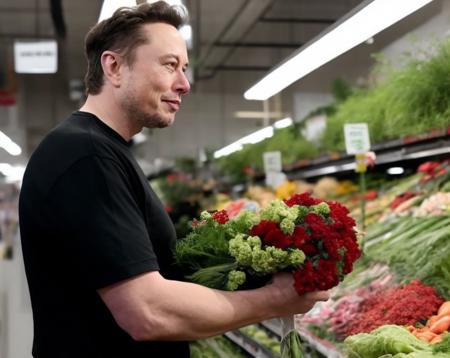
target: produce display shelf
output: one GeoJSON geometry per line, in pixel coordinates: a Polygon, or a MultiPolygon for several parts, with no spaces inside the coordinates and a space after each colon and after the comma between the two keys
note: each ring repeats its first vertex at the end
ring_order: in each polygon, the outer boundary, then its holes
{"type": "Polygon", "coordinates": [[[224,333],[224,336],[237,345],[241,348],[251,356],[257,358],[276,358],[278,357],[254,340],[239,331],[232,331],[224,333]]]}
{"type": "Polygon", "coordinates": [[[280,325],[276,322],[279,321],[276,319],[272,319],[274,320],[268,320],[260,322],[260,324],[263,328],[267,330],[280,339],[282,338],[282,333],[280,325]]]}
{"type": "Polygon", "coordinates": [[[302,339],[306,341],[310,346],[312,348],[323,355],[328,358],[344,358],[345,356],[337,349],[335,345],[328,341],[321,339],[314,335],[310,333],[307,329],[301,327],[297,329],[302,339]]]}
{"type": "MultiPolygon", "coordinates": [[[[424,159],[440,157],[450,157],[450,139],[447,134],[446,138],[436,138],[421,142],[416,142],[408,144],[403,144],[399,147],[384,149],[377,149],[375,145],[373,150],[376,154],[376,158],[375,165],[385,165],[424,159]]],[[[354,156],[345,155],[336,159],[330,159],[314,164],[285,168],[285,172],[290,180],[299,179],[303,179],[346,172],[354,171],[355,167],[355,161],[354,156]]]]}

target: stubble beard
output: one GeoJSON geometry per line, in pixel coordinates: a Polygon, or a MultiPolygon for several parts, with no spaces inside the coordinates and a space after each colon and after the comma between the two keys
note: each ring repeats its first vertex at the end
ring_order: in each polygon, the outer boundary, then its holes
{"type": "Polygon", "coordinates": [[[171,125],[173,121],[167,120],[162,117],[156,113],[152,114],[145,112],[142,107],[135,98],[132,93],[129,93],[124,99],[122,103],[122,107],[128,119],[129,119],[136,123],[138,126],[148,128],[163,128],[167,127],[171,125]]]}

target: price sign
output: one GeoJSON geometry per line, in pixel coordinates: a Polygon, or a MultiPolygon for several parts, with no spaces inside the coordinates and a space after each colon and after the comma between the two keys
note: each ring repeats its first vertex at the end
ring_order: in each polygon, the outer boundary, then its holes
{"type": "Polygon", "coordinates": [[[364,153],[370,151],[370,146],[369,133],[367,123],[353,123],[351,124],[345,124],[344,127],[345,141],[347,154],[351,154],[364,153]]]}
{"type": "Polygon", "coordinates": [[[263,153],[264,169],[265,173],[272,172],[280,172],[282,171],[282,167],[281,152],[279,151],[274,151],[272,152],[267,152],[263,153]]]}

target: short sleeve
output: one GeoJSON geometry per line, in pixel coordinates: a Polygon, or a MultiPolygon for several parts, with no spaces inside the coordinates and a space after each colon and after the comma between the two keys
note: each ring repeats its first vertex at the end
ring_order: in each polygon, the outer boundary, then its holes
{"type": "Polygon", "coordinates": [[[55,183],[48,195],[49,211],[55,216],[52,224],[58,228],[60,246],[59,251],[71,266],[71,272],[79,276],[74,279],[84,280],[95,289],[100,288],[145,272],[159,270],[158,264],[146,226],[144,214],[136,196],[136,190],[131,183],[130,177],[122,166],[114,160],[91,156],[77,161],[55,183]]]}

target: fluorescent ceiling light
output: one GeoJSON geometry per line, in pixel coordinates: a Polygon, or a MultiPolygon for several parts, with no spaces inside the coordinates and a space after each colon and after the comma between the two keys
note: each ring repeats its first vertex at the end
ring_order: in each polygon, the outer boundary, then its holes
{"type": "Polygon", "coordinates": [[[333,25],[323,33],[297,51],[268,74],[261,80],[244,93],[244,97],[249,100],[265,100],[282,90],[294,82],[361,43],[427,4],[433,0],[366,0],[337,24],[333,25]]]}
{"type": "Polygon", "coordinates": [[[0,172],[6,177],[5,181],[10,183],[13,182],[21,181],[23,177],[25,171],[25,167],[21,166],[11,166],[10,164],[6,163],[0,163],[0,172]]]}
{"type": "Polygon", "coordinates": [[[392,167],[387,170],[387,174],[392,175],[400,175],[404,173],[404,168],[402,167],[392,167]]]}
{"type": "Polygon", "coordinates": [[[14,156],[20,155],[22,152],[21,148],[5,134],[1,131],[0,132],[0,147],[4,149],[10,154],[14,156]]]}
{"type": "Polygon", "coordinates": [[[255,144],[267,138],[269,138],[273,136],[273,128],[272,126],[268,126],[250,134],[248,136],[241,138],[241,143],[244,144],[255,144]]]}
{"type": "Polygon", "coordinates": [[[136,0],[104,0],[103,3],[98,21],[99,22],[108,18],[111,17],[116,10],[121,7],[129,7],[136,6],[136,0]]]}
{"type": "Polygon", "coordinates": [[[274,128],[279,129],[288,127],[292,125],[293,123],[293,122],[292,118],[288,117],[277,121],[273,124],[274,128]]]}
{"type": "Polygon", "coordinates": [[[242,144],[238,142],[235,142],[219,150],[214,152],[214,158],[216,158],[216,159],[221,157],[226,156],[232,153],[240,150],[243,148],[242,144]]]}
{"type": "Polygon", "coordinates": [[[293,124],[293,119],[289,117],[276,121],[273,125],[265,127],[242,138],[217,151],[214,152],[214,158],[219,158],[223,156],[226,156],[234,152],[238,151],[242,149],[244,144],[254,144],[259,142],[265,139],[272,137],[274,133],[274,128],[279,129],[287,127],[293,124]]]}
{"type": "Polygon", "coordinates": [[[283,112],[270,112],[266,113],[262,111],[237,111],[233,113],[236,118],[243,118],[258,119],[265,118],[266,116],[270,118],[279,118],[283,116],[283,112]]]}
{"type": "Polygon", "coordinates": [[[226,146],[219,150],[214,152],[214,158],[219,158],[223,156],[226,156],[234,152],[238,151],[242,149],[244,144],[254,144],[273,136],[274,131],[272,126],[267,126],[240,139],[226,146]]]}

